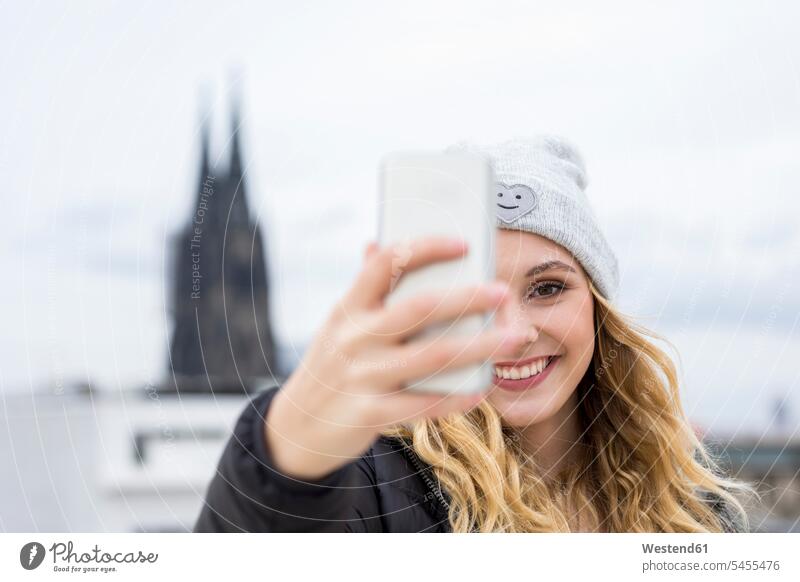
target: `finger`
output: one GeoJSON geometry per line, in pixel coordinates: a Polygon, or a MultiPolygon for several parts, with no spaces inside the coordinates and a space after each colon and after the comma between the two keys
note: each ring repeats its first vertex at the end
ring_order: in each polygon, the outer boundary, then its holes
{"type": "Polygon", "coordinates": [[[399,386],[423,379],[434,374],[447,372],[467,365],[500,360],[516,356],[521,346],[528,341],[525,333],[503,328],[492,328],[476,336],[470,337],[438,337],[415,340],[389,350],[390,355],[383,359],[394,364],[368,372],[380,375],[379,383],[385,386],[399,386]]]}
{"type": "Polygon", "coordinates": [[[378,247],[377,243],[371,240],[366,246],[364,256],[364,260],[365,262],[377,251],[378,247]]]}
{"type": "Polygon", "coordinates": [[[499,306],[507,296],[508,286],[500,282],[476,286],[449,291],[425,293],[402,301],[381,312],[370,329],[371,333],[384,339],[402,339],[412,336],[430,325],[455,319],[463,316],[482,313],[499,306]]]}
{"type": "Polygon", "coordinates": [[[423,237],[400,243],[380,247],[366,262],[353,285],[343,300],[348,308],[370,308],[380,306],[384,298],[397,283],[403,274],[434,262],[457,259],[466,251],[465,243],[446,237],[423,237]]]}
{"type": "Polygon", "coordinates": [[[457,412],[466,412],[478,404],[485,397],[486,392],[465,395],[457,394],[430,394],[405,388],[401,393],[390,395],[385,395],[378,407],[379,421],[381,425],[385,426],[427,418],[435,419],[457,412]]]}

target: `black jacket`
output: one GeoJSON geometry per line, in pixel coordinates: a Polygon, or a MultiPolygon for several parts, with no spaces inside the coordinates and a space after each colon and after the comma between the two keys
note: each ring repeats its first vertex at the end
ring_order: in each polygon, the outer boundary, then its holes
{"type": "MultiPolygon", "coordinates": [[[[447,516],[450,499],[445,490],[440,488],[431,468],[417,456],[411,448],[398,439],[380,436],[361,457],[312,482],[293,479],[275,469],[265,441],[263,425],[269,405],[280,386],[274,386],[252,398],[237,421],[207,492],[205,503],[194,528],[196,532],[451,532],[447,516]]],[[[719,512],[726,510],[718,500],[712,503],[719,512]]],[[[742,531],[733,526],[729,531],[742,531]]]]}

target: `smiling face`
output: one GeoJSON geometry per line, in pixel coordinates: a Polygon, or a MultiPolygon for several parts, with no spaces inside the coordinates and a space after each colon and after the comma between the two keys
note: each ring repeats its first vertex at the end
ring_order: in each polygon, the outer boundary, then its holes
{"type": "Polygon", "coordinates": [[[509,224],[521,216],[531,211],[536,206],[538,201],[534,192],[529,186],[521,184],[509,185],[498,183],[495,185],[496,191],[496,208],[497,216],[504,222],[509,224]]]}
{"type": "Polygon", "coordinates": [[[571,253],[556,243],[538,235],[516,230],[498,229],[496,240],[496,262],[497,278],[510,286],[510,295],[494,316],[497,325],[509,325],[528,334],[529,342],[522,346],[515,358],[502,359],[508,380],[497,380],[486,397],[508,425],[522,427],[555,422],[569,413],[576,402],[576,389],[591,363],[594,347],[594,305],[586,273],[571,253]],[[538,370],[535,357],[558,355],[538,378],[525,376],[538,370]]]}

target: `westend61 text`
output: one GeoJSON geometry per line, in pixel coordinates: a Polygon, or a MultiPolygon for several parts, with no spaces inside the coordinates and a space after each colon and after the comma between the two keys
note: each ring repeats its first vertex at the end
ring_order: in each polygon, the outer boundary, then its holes
{"type": "Polygon", "coordinates": [[[646,544],[642,544],[643,553],[702,553],[707,554],[708,550],[707,543],[694,543],[696,544],[678,545],[674,545],[668,544],[664,545],[646,544]]]}

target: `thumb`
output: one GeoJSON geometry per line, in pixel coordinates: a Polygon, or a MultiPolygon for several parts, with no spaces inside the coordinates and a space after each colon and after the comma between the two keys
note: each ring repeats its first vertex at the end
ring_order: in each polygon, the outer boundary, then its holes
{"type": "Polygon", "coordinates": [[[399,395],[393,400],[391,409],[394,422],[420,420],[424,418],[435,419],[456,412],[464,413],[478,404],[487,395],[484,393],[467,395],[453,394],[448,395],[436,394],[421,394],[408,391],[399,395]]]}
{"type": "Polygon", "coordinates": [[[364,256],[364,260],[366,261],[377,250],[378,246],[374,241],[370,241],[365,248],[364,256]]]}

